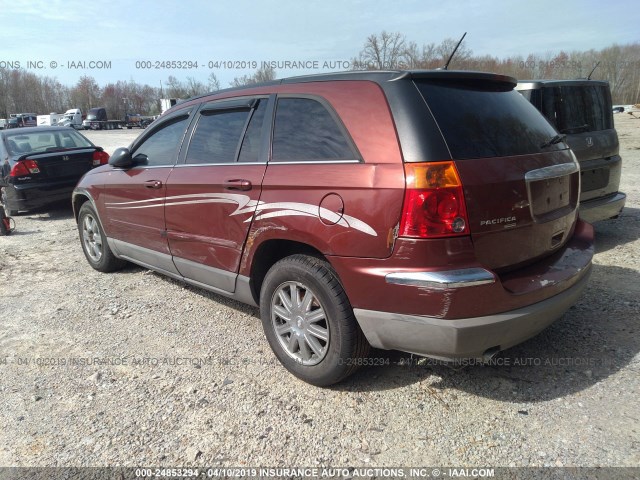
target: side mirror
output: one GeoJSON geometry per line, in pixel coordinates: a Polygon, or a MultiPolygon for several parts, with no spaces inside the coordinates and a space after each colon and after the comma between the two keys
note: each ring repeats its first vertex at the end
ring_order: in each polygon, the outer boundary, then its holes
{"type": "Polygon", "coordinates": [[[128,148],[122,147],[115,150],[111,156],[109,157],[108,164],[112,166],[121,168],[125,168],[129,167],[133,165],[133,161],[131,155],[131,153],[128,148]]]}

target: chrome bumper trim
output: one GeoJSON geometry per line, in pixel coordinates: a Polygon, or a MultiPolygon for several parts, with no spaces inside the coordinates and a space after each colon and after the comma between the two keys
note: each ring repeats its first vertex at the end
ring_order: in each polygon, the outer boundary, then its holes
{"type": "Polygon", "coordinates": [[[386,283],[393,284],[415,286],[436,289],[445,289],[467,287],[495,283],[495,276],[487,270],[482,268],[467,268],[454,270],[422,272],[406,272],[390,273],[385,276],[386,283]]]}
{"type": "Polygon", "coordinates": [[[367,310],[355,308],[354,314],[368,342],[375,348],[390,350],[398,350],[439,359],[466,358],[482,358],[488,349],[504,350],[534,336],[564,314],[578,299],[587,285],[591,269],[591,264],[579,273],[583,276],[574,284],[563,292],[539,302],[513,310],[485,316],[457,319],[447,319],[367,310]]]}

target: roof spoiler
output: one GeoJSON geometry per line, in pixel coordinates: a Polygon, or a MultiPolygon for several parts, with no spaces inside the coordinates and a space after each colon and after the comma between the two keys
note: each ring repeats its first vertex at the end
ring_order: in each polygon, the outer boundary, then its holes
{"type": "Polygon", "coordinates": [[[410,70],[401,72],[389,81],[396,81],[408,78],[416,80],[420,79],[436,81],[441,80],[460,81],[475,82],[473,81],[500,83],[509,89],[515,88],[518,82],[516,78],[510,76],[485,72],[461,70],[443,70],[438,69],[434,70],[410,70]]]}

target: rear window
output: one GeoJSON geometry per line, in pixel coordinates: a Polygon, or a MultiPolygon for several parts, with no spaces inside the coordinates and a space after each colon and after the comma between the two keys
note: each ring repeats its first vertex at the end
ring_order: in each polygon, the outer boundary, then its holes
{"type": "Polygon", "coordinates": [[[68,131],[41,132],[26,134],[19,132],[6,135],[6,142],[9,152],[13,155],[20,155],[28,153],[39,153],[55,151],[59,151],[67,149],[93,147],[93,144],[80,134],[72,129],[68,131]]]}
{"type": "Polygon", "coordinates": [[[533,105],[515,90],[504,90],[501,84],[489,83],[415,81],[416,85],[429,107],[445,138],[453,159],[463,159],[521,155],[553,151],[569,148],[562,142],[542,148],[541,146],[557,134],[553,128],[533,105]]]}
{"type": "Polygon", "coordinates": [[[566,86],[546,87],[542,89],[542,111],[551,123],[555,125],[559,132],[567,134],[613,129],[613,119],[610,92],[606,86],[598,85],[573,86],[566,86]]]}

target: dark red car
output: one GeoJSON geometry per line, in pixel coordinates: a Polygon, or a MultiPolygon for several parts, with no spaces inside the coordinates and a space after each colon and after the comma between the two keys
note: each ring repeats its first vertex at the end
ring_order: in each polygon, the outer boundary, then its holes
{"type": "Polygon", "coordinates": [[[571,151],[540,113],[515,90],[516,79],[485,73],[443,71],[357,72],[285,79],[268,84],[228,90],[186,101],[164,114],[127,149],[116,150],[107,165],[91,171],[79,182],[72,198],[86,259],[98,271],[112,271],[129,261],[260,308],[265,334],[278,359],[295,375],[315,385],[332,385],[366,362],[369,346],[443,358],[485,358],[535,335],[560,316],[576,301],[587,283],[593,254],[593,230],[577,216],[580,169],[571,151]]]}

